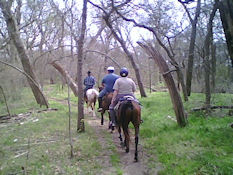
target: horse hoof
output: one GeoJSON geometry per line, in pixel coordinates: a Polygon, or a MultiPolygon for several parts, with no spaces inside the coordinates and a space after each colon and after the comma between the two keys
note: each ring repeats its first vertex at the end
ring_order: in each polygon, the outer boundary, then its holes
{"type": "Polygon", "coordinates": [[[127,154],[129,152],[129,148],[127,148],[126,151],[127,154]]]}
{"type": "Polygon", "coordinates": [[[136,156],[134,159],[135,162],[138,162],[138,158],[136,156]]]}

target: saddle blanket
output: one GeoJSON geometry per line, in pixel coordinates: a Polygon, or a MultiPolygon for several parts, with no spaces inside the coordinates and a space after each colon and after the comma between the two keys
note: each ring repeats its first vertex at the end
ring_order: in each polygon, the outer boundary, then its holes
{"type": "Polygon", "coordinates": [[[116,111],[119,109],[120,104],[124,101],[133,101],[139,104],[141,108],[141,105],[139,101],[133,97],[131,96],[125,96],[121,98],[120,98],[118,102],[114,108],[115,112],[116,111]]]}

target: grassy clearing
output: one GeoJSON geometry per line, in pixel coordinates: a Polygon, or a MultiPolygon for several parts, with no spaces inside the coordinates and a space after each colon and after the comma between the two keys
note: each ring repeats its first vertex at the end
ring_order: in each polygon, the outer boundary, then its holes
{"type": "MultiPolygon", "coordinates": [[[[71,126],[73,139],[74,151],[75,154],[73,159],[70,159],[70,149],[68,135],[68,113],[67,102],[63,100],[67,98],[67,89],[61,91],[57,85],[53,85],[45,88],[46,93],[49,100],[50,108],[58,108],[58,111],[54,111],[39,113],[34,112],[30,117],[31,119],[29,122],[25,121],[20,121],[16,123],[11,123],[5,126],[1,125],[0,130],[0,174],[24,174],[25,170],[29,174],[98,174],[102,174],[103,170],[100,159],[103,155],[103,149],[97,139],[97,136],[94,130],[86,124],[86,133],[76,133],[77,109],[76,105],[72,106],[71,126]]],[[[115,152],[114,144],[110,140],[108,147],[113,152],[111,162],[115,170],[116,174],[120,174],[121,171],[119,167],[119,158],[115,152]]],[[[34,103],[29,103],[26,106],[20,101],[14,103],[21,107],[13,111],[20,113],[35,109],[34,103]]],[[[77,99],[71,92],[71,104],[77,104],[77,99]]],[[[27,95],[26,94],[22,101],[24,101],[27,95]]],[[[109,133],[107,137],[111,137],[109,133]]]]}
{"type": "MultiPolygon", "coordinates": [[[[207,117],[203,112],[197,112],[189,115],[189,123],[187,127],[183,128],[179,128],[175,122],[167,118],[168,115],[175,117],[169,97],[167,93],[157,92],[152,94],[149,98],[144,98],[140,100],[144,107],[142,117],[144,121],[141,127],[140,133],[144,140],[144,145],[150,153],[158,157],[159,161],[163,164],[163,169],[160,174],[218,174],[233,174],[233,129],[228,125],[233,122],[233,117],[225,115],[224,117],[217,115],[219,114],[223,115],[225,111],[215,112],[210,116],[207,117]]],[[[213,102],[216,105],[232,105],[233,94],[215,94],[213,102]]],[[[185,105],[186,110],[188,111],[193,107],[201,106],[203,104],[204,98],[203,94],[193,94],[190,99],[185,105]]],[[[153,161],[151,161],[151,166],[153,166],[153,161]]]]}

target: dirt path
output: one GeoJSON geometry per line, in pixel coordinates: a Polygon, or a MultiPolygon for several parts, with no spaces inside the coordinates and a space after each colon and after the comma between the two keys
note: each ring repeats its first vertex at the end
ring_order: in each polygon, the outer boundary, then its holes
{"type": "MultiPolygon", "coordinates": [[[[125,149],[120,146],[119,134],[116,130],[112,133],[110,133],[110,130],[108,130],[108,123],[106,120],[103,126],[100,125],[100,117],[87,117],[86,122],[87,120],[88,124],[94,128],[98,138],[99,142],[103,148],[106,146],[107,142],[104,137],[103,132],[108,132],[112,137],[112,138],[117,150],[117,152],[120,158],[120,164],[121,168],[123,171],[123,175],[156,175],[158,171],[158,170],[160,170],[159,166],[158,169],[153,169],[153,170],[148,167],[149,156],[148,156],[140,143],[140,139],[139,141],[138,150],[139,161],[138,162],[134,162],[134,153],[135,149],[134,140],[134,133],[133,129],[130,133],[131,137],[130,148],[130,152],[128,153],[125,152],[125,149]]],[[[109,165],[109,159],[112,153],[106,149],[102,149],[105,151],[105,157],[103,162],[103,166],[108,167],[112,165],[109,165]]],[[[111,169],[106,169],[108,175],[110,171],[111,173],[111,169]]]]}
{"type": "MultiPolygon", "coordinates": [[[[139,161],[138,162],[134,162],[134,153],[135,149],[134,138],[134,130],[130,131],[131,140],[130,145],[130,149],[129,153],[126,153],[124,148],[121,147],[119,137],[118,131],[116,129],[112,134],[108,128],[108,122],[106,119],[107,117],[105,116],[105,121],[104,125],[100,125],[100,117],[96,117],[90,116],[90,113],[88,113],[87,108],[84,108],[85,120],[95,131],[98,141],[103,149],[103,154],[99,157],[99,161],[102,166],[103,172],[101,172],[101,175],[103,175],[114,174],[115,170],[112,166],[110,158],[113,153],[110,149],[107,149],[109,145],[108,141],[105,137],[106,132],[111,135],[113,142],[115,145],[117,150],[116,151],[120,158],[120,167],[123,172],[123,175],[157,175],[159,170],[161,169],[161,168],[158,162],[155,162],[157,168],[153,169],[151,169],[147,166],[149,161],[150,156],[147,154],[140,143],[140,139],[139,137],[138,153],[138,157],[139,161]]],[[[53,98],[52,99],[54,100],[64,104],[67,103],[63,100],[60,100],[53,98]]]]}

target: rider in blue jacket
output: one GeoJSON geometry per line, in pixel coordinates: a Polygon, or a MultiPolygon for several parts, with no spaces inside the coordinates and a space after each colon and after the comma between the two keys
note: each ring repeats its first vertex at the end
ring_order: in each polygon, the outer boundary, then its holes
{"type": "Polygon", "coordinates": [[[84,79],[84,82],[83,82],[85,86],[84,91],[84,98],[86,95],[86,91],[89,89],[93,88],[93,87],[95,84],[95,79],[92,75],[91,77],[91,73],[89,70],[87,73],[88,76],[84,79]]]}
{"type": "Polygon", "coordinates": [[[115,82],[119,77],[118,75],[114,74],[114,67],[111,66],[107,68],[108,74],[104,76],[103,81],[102,79],[102,84],[104,88],[100,93],[98,99],[99,103],[99,107],[98,112],[101,112],[102,110],[102,97],[108,93],[115,91],[113,90],[113,86],[115,82]]]}

